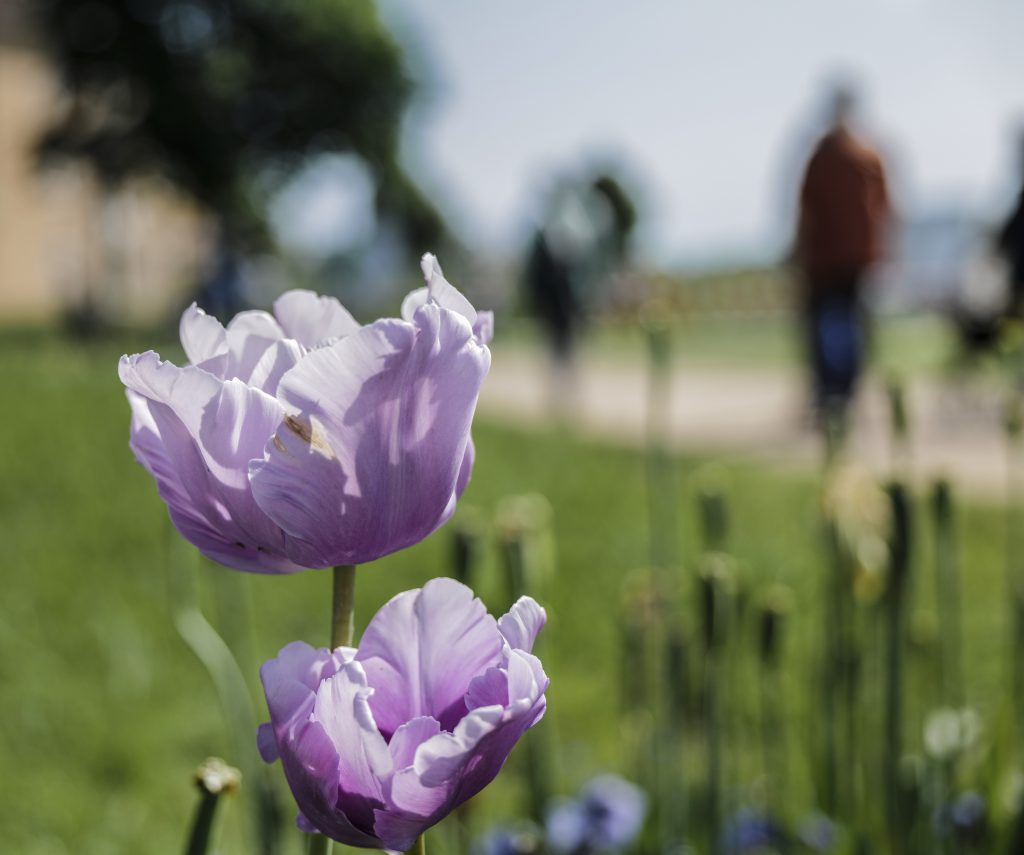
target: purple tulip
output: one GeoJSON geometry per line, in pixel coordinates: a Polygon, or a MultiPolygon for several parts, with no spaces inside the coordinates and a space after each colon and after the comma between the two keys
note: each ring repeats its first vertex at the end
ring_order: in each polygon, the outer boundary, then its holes
{"type": "Polygon", "coordinates": [[[467,586],[441,577],[416,590],[401,593],[384,605],[367,626],[359,648],[315,649],[302,642],[293,642],[260,668],[271,720],[259,728],[258,745],[267,763],[279,759],[299,808],[298,826],[353,846],[406,851],[420,834],[486,786],[496,776],[519,737],[543,716],[548,680],[538,659],[529,652],[547,616],[532,598],[523,597],[497,622],[467,586]]]}
{"type": "Polygon", "coordinates": [[[307,568],[363,563],[418,542],[447,521],[469,479],[473,460],[470,427],[479,391],[490,364],[489,341],[493,325],[490,313],[478,313],[445,278],[432,255],[422,261],[428,285],[407,296],[400,319],[383,319],[361,328],[336,299],[291,290],[275,301],[273,314],[251,310],[238,315],[225,327],[193,304],[182,316],[179,335],[190,364],[179,368],[151,351],[122,358],[118,369],[132,408],[131,447],[137,459],[154,477],[176,528],[206,556],[227,566],[252,572],[285,573],[307,568]]]}

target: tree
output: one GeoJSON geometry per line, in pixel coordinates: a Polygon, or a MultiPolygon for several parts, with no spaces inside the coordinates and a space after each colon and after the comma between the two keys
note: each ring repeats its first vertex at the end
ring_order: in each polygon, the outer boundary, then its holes
{"type": "Polygon", "coordinates": [[[42,160],[70,156],[88,159],[103,179],[114,183],[131,175],[161,173],[217,214],[225,225],[251,243],[266,239],[262,204],[268,184],[289,173],[305,158],[328,152],[349,152],[361,157],[376,180],[378,212],[399,222],[412,248],[433,245],[445,232],[441,217],[398,164],[400,121],[414,91],[400,48],[383,25],[371,0],[46,0],[38,21],[63,77],[69,97],[68,108],[40,142],[42,160]]]}

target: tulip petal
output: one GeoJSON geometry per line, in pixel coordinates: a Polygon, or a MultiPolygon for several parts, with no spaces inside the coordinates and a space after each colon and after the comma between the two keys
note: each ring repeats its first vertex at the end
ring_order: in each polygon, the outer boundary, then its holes
{"type": "MultiPolygon", "coordinates": [[[[277,755],[308,826],[343,842],[362,847],[379,847],[379,841],[367,830],[372,828],[372,810],[381,802],[357,793],[352,784],[352,771],[366,755],[352,750],[352,745],[359,747],[358,729],[372,723],[372,718],[356,714],[357,694],[369,691],[358,667],[354,684],[347,673],[341,673],[350,665],[354,649],[315,649],[302,642],[293,642],[282,649],[276,658],[263,664],[260,672],[271,716],[276,752],[269,749],[265,726],[258,732],[257,741],[265,760],[277,755]],[[365,819],[361,829],[345,811],[352,808],[365,819]],[[338,743],[346,743],[345,760],[339,754],[338,743]],[[339,724],[343,724],[342,739],[338,739],[339,724]]],[[[377,756],[384,765],[373,772],[390,772],[390,756],[375,727],[369,736],[378,740],[377,756]]],[[[379,791],[380,785],[370,781],[373,791],[379,791]]]]}
{"type": "Polygon", "coordinates": [[[411,323],[413,320],[417,311],[429,302],[429,289],[425,286],[412,290],[403,300],[400,310],[400,317],[404,320],[411,323]]]}
{"type": "Polygon", "coordinates": [[[453,733],[442,733],[423,744],[416,753],[415,770],[422,784],[428,787],[438,787],[451,780],[460,779],[458,804],[482,789],[496,775],[514,744],[526,730],[541,718],[546,707],[544,695],[549,681],[535,656],[514,651],[509,660],[507,675],[507,694],[510,702],[504,708],[497,704],[474,709],[461,721],[453,733]]]}
{"type": "Polygon", "coordinates": [[[179,326],[179,334],[182,346],[190,362],[194,364],[202,363],[226,353],[228,349],[226,330],[216,318],[209,315],[194,302],[182,314],[179,326]]]}
{"type": "Polygon", "coordinates": [[[425,278],[430,299],[445,309],[456,312],[466,318],[469,322],[471,327],[476,324],[478,317],[477,312],[468,299],[451,284],[447,281],[435,256],[427,252],[421,259],[421,269],[425,278]]]}
{"type": "Polygon", "coordinates": [[[159,437],[159,444],[148,435],[135,443],[139,453],[145,454],[178,529],[208,557],[237,569],[259,572],[290,572],[301,569],[285,557],[285,535],[255,504],[246,477],[247,461],[258,454],[267,436],[271,436],[281,417],[280,405],[272,398],[235,380],[223,381],[199,367],[180,368],[150,352],[122,359],[118,368],[122,381],[131,391],[147,400],[151,426],[159,437]]]}
{"type": "Polygon", "coordinates": [[[421,259],[421,267],[428,285],[414,290],[404,297],[401,309],[401,317],[410,322],[419,308],[432,300],[442,307],[458,313],[467,318],[475,336],[481,344],[488,344],[493,337],[494,327],[493,311],[477,311],[467,299],[445,278],[435,257],[428,253],[421,259]]]}
{"type": "MultiPolygon", "coordinates": [[[[477,311],[475,320],[471,321],[472,330],[474,335],[481,344],[489,344],[493,338],[494,330],[494,322],[493,311],[477,311]]],[[[404,320],[411,321],[419,308],[430,300],[430,292],[428,288],[422,287],[410,292],[403,300],[400,313],[404,320]]],[[[450,305],[444,308],[452,308],[450,305]]]]}
{"type": "Polygon", "coordinates": [[[275,342],[264,351],[258,362],[254,366],[246,384],[264,391],[267,395],[275,396],[280,381],[284,374],[298,363],[306,353],[306,349],[294,339],[283,339],[275,342]]]}
{"type": "Polygon", "coordinates": [[[150,401],[130,390],[126,390],[126,394],[132,414],[130,425],[130,447],[136,459],[156,480],[161,497],[170,507],[179,509],[184,514],[192,513],[193,509],[187,492],[180,479],[180,470],[178,465],[168,459],[158,426],[152,413],[150,401]]]}
{"type": "Polygon", "coordinates": [[[496,705],[504,708],[509,705],[508,673],[500,667],[492,667],[471,681],[465,697],[466,706],[470,711],[496,705]]]}
{"type": "Polygon", "coordinates": [[[431,716],[420,716],[405,723],[395,731],[388,745],[392,758],[395,770],[399,770],[411,766],[414,760],[416,750],[423,742],[440,733],[440,723],[431,716]]]}
{"type": "Polygon", "coordinates": [[[302,832],[308,834],[316,834],[321,833],[317,827],[300,811],[296,814],[296,827],[302,832]]]}
{"type": "Polygon", "coordinates": [[[390,776],[393,766],[387,744],[378,729],[367,701],[374,691],[367,686],[365,671],[357,661],[351,661],[319,686],[311,719],[322,725],[338,756],[338,807],[357,828],[373,828],[373,809],[384,805],[382,780],[390,776]]]}
{"type": "Polygon", "coordinates": [[[439,788],[444,784],[458,779],[460,770],[467,762],[472,753],[486,737],[498,732],[504,717],[504,708],[499,705],[477,708],[462,719],[454,732],[441,734],[421,746],[417,754],[414,769],[421,785],[431,788],[439,788]]]}
{"type": "Polygon", "coordinates": [[[430,716],[438,720],[442,729],[452,730],[466,711],[464,698],[472,678],[501,660],[502,641],[494,620],[469,588],[451,579],[432,579],[421,589],[399,594],[381,608],[366,628],[356,655],[375,691],[370,702],[377,724],[386,737],[396,732],[402,724],[420,716],[430,716]]]}
{"type": "Polygon", "coordinates": [[[477,319],[473,324],[473,330],[474,334],[481,343],[488,345],[493,338],[494,332],[494,316],[492,311],[480,311],[477,315],[477,319]]]}
{"type": "Polygon", "coordinates": [[[428,285],[409,292],[403,300],[400,313],[403,319],[411,322],[420,307],[432,301],[444,308],[462,315],[469,321],[474,335],[480,344],[489,344],[493,337],[494,327],[493,311],[477,311],[468,300],[445,278],[435,257],[429,253],[424,255],[421,261],[421,267],[428,285]]]}
{"type": "Polygon", "coordinates": [[[273,315],[265,311],[259,310],[247,310],[236,314],[228,324],[226,328],[229,341],[233,335],[240,340],[246,337],[255,336],[273,341],[288,337],[273,315]]]}
{"type": "Polygon", "coordinates": [[[470,482],[475,458],[475,447],[471,437],[467,443],[466,451],[461,464],[454,491],[450,497],[445,509],[441,516],[442,521],[446,521],[451,518],[457,506],[457,502],[470,482]]]}
{"type": "Polygon", "coordinates": [[[210,474],[191,436],[172,411],[164,405],[148,400],[127,390],[133,413],[130,445],[137,459],[154,476],[160,496],[167,505],[170,517],[183,536],[206,556],[227,566],[255,572],[291,572],[298,568],[285,558],[253,547],[245,547],[245,535],[226,514],[226,510],[217,492],[208,485],[210,474]]]}
{"type": "Polygon", "coordinates": [[[460,498],[471,480],[472,472],[475,460],[475,445],[471,437],[467,441],[466,450],[460,467],[455,490],[455,498],[460,498]]]}
{"type": "Polygon", "coordinates": [[[305,566],[361,564],[420,541],[446,521],[454,507],[451,501],[460,480],[477,396],[490,362],[490,352],[475,341],[463,317],[428,304],[417,311],[414,325],[391,319],[377,322],[307,355],[279,382],[278,397],[292,412],[267,444],[264,456],[249,466],[255,502],[290,536],[288,557],[305,566]]]}
{"type": "Polygon", "coordinates": [[[351,660],[355,652],[352,648],[340,647],[333,653],[325,648],[314,648],[303,641],[294,641],[282,648],[277,657],[267,661],[260,667],[260,674],[272,720],[278,726],[284,726],[300,714],[307,714],[311,711],[317,690],[322,682],[335,674],[347,662],[351,660]]]}
{"type": "Polygon", "coordinates": [[[340,759],[321,722],[306,720],[287,732],[278,731],[282,767],[293,794],[310,824],[336,839],[344,839],[341,835],[361,835],[345,814],[338,810],[340,759]]]}
{"type": "Polygon", "coordinates": [[[281,295],[274,303],[274,313],[286,335],[298,341],[307,348],[313,348],[323,341],[352,334],[360,329],[360,325],[336,298],[323,296],[307,290],[292,290],[281,295]]]}
{"type": "Polygon", "coordinates": [[[262,760],[268,764],[276,762],[280,757],[273,725],[269,722],[258,724],[257,733],[257,748],[262,760]]]}
{"type": "Polygon", "coordinates": [[[417,814],[405,814],[384,809],[378,809],[375,813],[374,833],[381,842],[381,848],[390,853],[398,853],[409,852],[419,836],[438,820],[430,821],[417,814]]]}
{"type": "Polygon", "coordinates": [[[505,615],[498,620],[498,628],[511,648],[531,652],[536,638],[546,621],[546,611],[534,600],[528,596],[522,596],[505,615]]]}
{"type": "Polygon", "coordinates": [[[543,715],[546,678],[538,684],[530,663],[522,660],[512,667],[530,676],[509,677],[508,685],[517,687],[530,686],[529,694],[516,699],[512,705],[504,708],[499,704],[474,709],[461,720],[453,733],[442,732],[421,744],[416,753],[413,767],[396,771],[391,782],[388,808],[376,811],[375,832],[387,848],[400,851],[409,848],[415,837],[481,790],[497,775],[516,742],[543,715]]]}
{"type": "Polygon", "coordinates": [[[274,317],[265,311],[252,310],[239,313],[230,321],[226,329],[229,357],[226,377],[238,379],[247,384],[256,367],[268,349],[286,336],[274,317]]]}
{"type": "Polygon", "coordinates": [[[139,413],[144,407],[146,427],[141,417],[133,415],[131,445],[136,457],[154,477],[160,496],[166,504],[170,518],[181,534],[207,557],[226,566],[253,572],[286,573],[301,569],[283,557],[245,544],[246,533],[240,530],[225,514],[224,505],[214,490],[203,488],[209,478],[209,473],[191,437],[169,409],[129,392],[129,396],[142,403],[131,405],[139,413]]]}

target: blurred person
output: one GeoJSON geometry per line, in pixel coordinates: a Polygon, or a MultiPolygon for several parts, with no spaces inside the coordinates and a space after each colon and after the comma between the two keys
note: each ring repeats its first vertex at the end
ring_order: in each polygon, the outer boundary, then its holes
{"type": "Polygon", "coordinates": [[[853,395],[863,365],[867,330],[867,311],[863,298],[866,274],[882,254],[886,227],[892,214],[885,170],[879,153],[856,134],[851,126],[856,100],[851,88],[838,87],[832,95],[830,126],[817,145],[806,166],[799,196],[799,217],[794,258],[802,274],[801,307],[811,369],[813,404],[817,416],[834,413],[842,418],[853,395]]]}
{"type": "Polygon", "coordinates": [[[577,331],[582,322],[582,307],[578,290],[573,280],[590,238],[590,222],[581,200],[570,185],[563,185],[555,191],[541,222],[530,240],[525,269],[525,285],[530,306],[544,330],[557,363],[568,362],[577,331]]]}
{"type": "Polygon", "coordinates": [[[1024,131],[1021,132],[1020,143],[1021,188],[1012,212],[1000,231],[998,238],[998,245],[1009,266],[1010,286],[1010,303],[1009,312],[1016,317],[1024,316],[1024,131]]]}
{"type": "Polygon", "coordinates": [[[562,412],[571,412],[574,385],[572,359],[578,338],[585,326],[587,315],[600,300],[629,254],[632,234],[636,221],[636,210],[622,184],[609,174],[603,172],[586,181],[564,180],[557,186],[529,243],[524,270],[524,284],[529,305],[544,331],[554,363],[552,398],[554,410],[562,412]]]}
{"type": "Polygon", "coordinates": [[[216,243],[216,248],[207,270],[199,282],[195,299],[200,308],[225,323],[248,306],[245,296],[245,285],[242,259],[237,242],[231,230],[221,225],[216,243]]]}

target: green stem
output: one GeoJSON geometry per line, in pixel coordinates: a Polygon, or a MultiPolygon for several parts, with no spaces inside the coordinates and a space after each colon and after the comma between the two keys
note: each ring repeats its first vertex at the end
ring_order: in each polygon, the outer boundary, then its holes
{"type": "Polygon", "coordinates": [[[239,789],[240,777],[239,771],[218,758],[208,758],[196,771],[195,780],[201,795],[186,848],[185,855],[206,855],[209,849],[219,797],[223,794],[235,793],[239,789]]]}
{"type": "Polygon", "coordinates": [[[186,850],[186,855],[206,855],[213,826],[213,822],[218,800],[218,794],[214,793],[203,792],[198,805],[189,840],[186,850]]]}
{"type": "Polygon", "coordinates": [[[951,489],[948,482],[939,480],[934,487],[932,504],[934,516],[936,581],[940,622],[939,671],[942,704],[961,708],[965,703],[963,673],[960,581],[957,561],[951,489]]]}
{"type": "MultiPolygon", "coordinates": [[[[332,649],[342,646],[352,647],[354,638],[355,585],[355,565],[340,565],[333,568],[332,583],[332,607],[330,644],[332,649]]],[[[308,855],[329,855],[331,848],[331,839],[318,834],[312,834],[309,839],[308,855]]]]}
{"type": "Polygon", "coordinates": [[[885,790],[890,850],[895,855],[901,855],[907,851],[906,830],[901,823],[900,796],[898,769],[903,750],[903,640],[905,632],[905,611],[907,603],[911,544],[910,529],[910,511],[905,486],[899,482],[892,482],[888,489],[891,506],[893,526],[890,543],[890,566],[889,587],[885,606],[888,635],[887,642],[885,722],[885,790]]]}
{"type": "Polygon", "coordinates": [[[309,836],[308,855],[329,855],[332,843],[331,839],[319,834],[313,834],[309,836]]]}
{"type": "MultiPolygon", "coordinates": [[[[231,753],[237,758],[247,785],[242,797],[247,819],[247,838],[252,851],[263,855],[273,850],[279,832],[275,810],[267,807],[275,798],[266,775],[267,768],[252,750],[252,735],[258,723],[244,669],[227,641],[206,618],[200,608],[199,578],[195,561],[178,560],[176,552],[169,555],[167,567],[170,600],[175,628],[182,639],[200,661],[208,673],[218,696],[230,740],[231,753]]],[[[203,570],[227,601],[232,593],[236,600],[246,594],[244,590],[231,590],[231,584],[242,574],[211,564],[203,570]]],[[[239,620],[243,626],[246,618],[239,620]]]]}
{"type": "Polygon", "coordinates": [[[333,568],[333,583],[331,645],[332,649],[341,646],[351,646],[353,642],[354,631],[355,589],[355,565],[341,565],[333,568]]]}
{"type": "Polygon", "coordinates": [[[418,837],[411,848],[407,851],[407,855],[426,855],[425,833],[418,837]]]}

